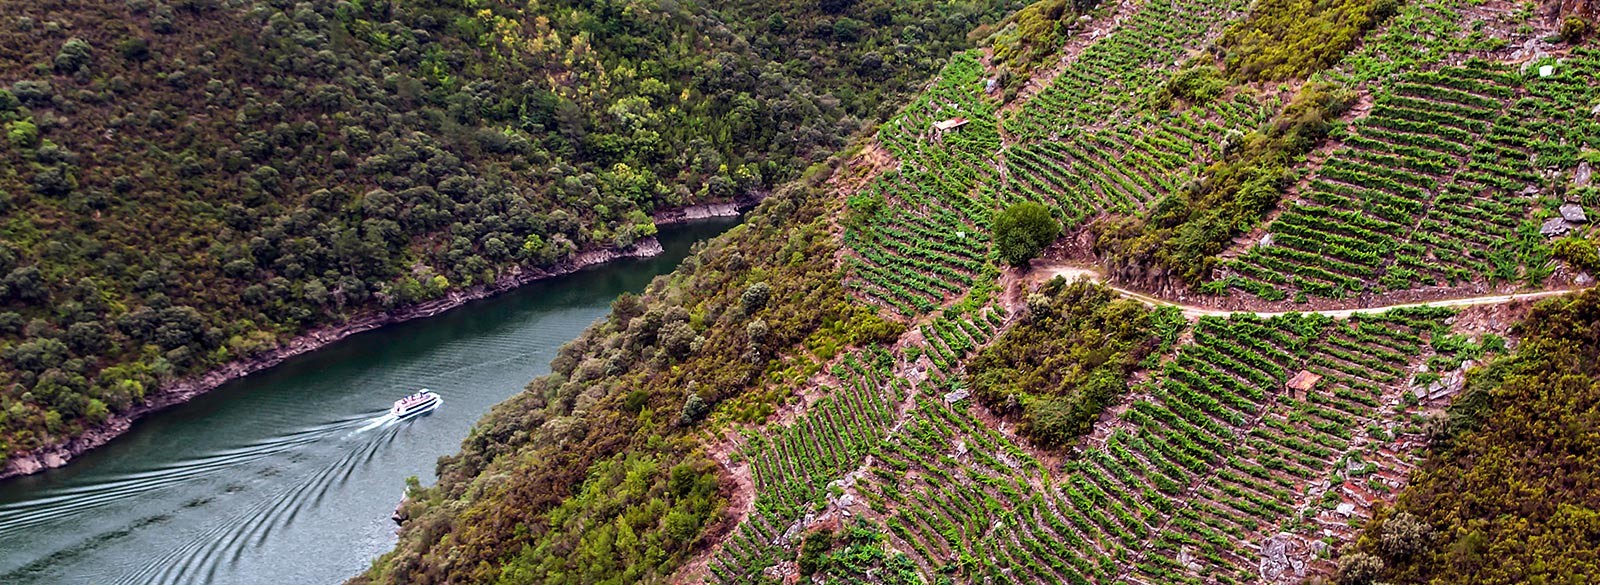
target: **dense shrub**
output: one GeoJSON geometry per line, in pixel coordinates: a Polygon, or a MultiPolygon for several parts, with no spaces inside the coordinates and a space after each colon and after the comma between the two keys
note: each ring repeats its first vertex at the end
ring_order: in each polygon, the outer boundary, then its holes
{"type": "Polygon", "coordinates": [[[1600,402],[1600,330],[1600,293],[1591,290],[1576,296],[1542,301],[1517,328],[1522,339],[1513,353],[1469,374],[1466,390],[1451,405],[1450,420],[1457,430],[1432,450],[1394,506],[1372,519],[1359,542],[1360,551],[1381,555],[1387,568],[1381,577],[1393,583],[1473,582],[1486,584],[1595,582],[1600,576],[1600,560],[1594,543],[1600,540],[1600,473],[1592,461],[1600,449],[1600,416],[1593,405],[1600,402]]]}
{"type": "Polygon", "coordinates": [[[1060,235],[1062,228],[1043,205],[1033,201],[1026,201],[1009,206],[998,214],[993,223],[995,241],[1001,260],[1014,266],[1024,266],[1060,235]]]}
{"type": "Polygon", "coordinates": [[[1399,0],[1263,0],[1255,3],[1249,16],[1229,27],[1218,44],[1230,75],[1243,80],[1277,80],[1303,77],[1332,65],[1359,42],[1367,32],[1395,14],[1400,4],[1399,0]]]}
{"type": "Polygon", "coordinates": [[[1114,292],[1085,280],[1069,284],[1058,278],[1042,287],[1041,294],[1031,298],[1026,318],[976,355],[967,365],[969,384],[978,400],[1004,416],[1021,416],[1024,432],[1035,441],[1052,448],[1069,444],[1086,431],[1110,402],[1128,391],[1128,375],[1161,340],[1151,310],[1133,301],[1118,298],[1114,292]]]}

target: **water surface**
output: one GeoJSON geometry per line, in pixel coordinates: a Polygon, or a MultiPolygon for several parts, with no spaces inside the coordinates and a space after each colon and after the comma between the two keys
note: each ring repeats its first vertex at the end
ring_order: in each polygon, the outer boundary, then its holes
{"type": "Polygon", "coordinates": [[[410,475],[431,483],[436,458],[455,452],[470,428],[490,407],[522,389],[530,379],[546,372],[557,349],[607,312],[611,301],[622,292],[640,292],[654,276],[674,269],[693,243],[729,228],[735,220],[714,220],[661,230],[665,253],[652,259],[625,260],[531,285],[433,317],[361,334],[221,387],[186,404],[146,417],[125,435],[60,469],[0,483],[0,584],[215,583],[219,584],[338,583],[360,571],[395,542],[392,512],[410,475]],[[429,387],[444,396],[444,404],[430,415],[400,422],[384,415],[391,402],[419,387],[429,387]]]}

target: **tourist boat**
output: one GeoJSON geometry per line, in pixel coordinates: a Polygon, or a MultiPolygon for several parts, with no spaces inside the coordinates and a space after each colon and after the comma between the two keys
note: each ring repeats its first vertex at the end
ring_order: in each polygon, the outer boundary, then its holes
{"type": "Polygon", "coordinates": [[[442,403],[442,399],[438,394],[427,389],[423,389],[418,392],[396,401],[390,412],[393,417],[401,419],[410,417],[429,412],[435,409],[442,403]]]}

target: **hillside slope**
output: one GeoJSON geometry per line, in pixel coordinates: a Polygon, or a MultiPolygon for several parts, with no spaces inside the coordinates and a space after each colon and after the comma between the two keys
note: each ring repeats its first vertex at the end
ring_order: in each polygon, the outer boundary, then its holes
{"type": "Polygon", "coordinates": [[[989,20],[1014,8],[1004,1],[887,3],[844,2],[808,7],[759,1],[724,7],[696,3],[463,1],[299,2],[216,0],[97,2],[0,2],[0,128],[0,359],[0,459],[67,441],[201,372],[263,356],[302,334],[486,287],[501,288],[588,260],[580,253],[649,244],[656,213],[699,203],[748,202],[822,159],[895,104],[965,40],[967,22],[989,20]]]}
{"type": "MultiPolygon", "coordinates": [[[[1377,562],[1347,550],[1393,502],[1419,509],[1442,494],[1402,496],[1415,479],[1431,490],[1486,489],[1470,466],[1449,463],[1445,410],[1486,360],[1539,363],[1538,334],[1512,327],[1529,309],[1509,293],[1584,289],[1598,267],[1592,228],[1562,213],[1597,203],[1590,173],[1600,161],[1600,51],[1560,8],[1442,0],[1404,3],[1144,0],[1083,7],[1044,1],[992,27],[989,47],[956,53],[922,92],[864,142],[768,198],[749,219],[640,297],[619,299],[610,318],[564,350],[550,374],[485,418],[457,456],[441,461],[438,485],[410,490],[399,547],[355,582],[473,582],[1292,583],[1325,578],[1363,584],[1391,577],[1419,583],[1446,572],[1446,554],[1377,562]],[[996,214],[1037,204],[1065,231],[1036,269],[1002,263],[996,214]],[[1106,273],[1118,289],[1040,277],[1063,265],[1106,273]],[[1059,42],[1046,56],[1010,45],[1042,20],[1059,42]],[[1509,301],[1452,307],[1414,304],[1462,296],[1509,301]],[[1138,298],[1217,312],[1154,307],[1118,297],[1129,290],[1138,298]]],[[[1472,524],[1481,508],[1428,516],[1407,551],[1494,538],[1508,568],[1491,582],[1524,582],[1534,574],[1593,580],[1592,563],[1570,546],[1510,547],[1523,516],[1580,535],[1593,511],[1507,508],[1492,532],[1472,524]]],[[[1579,424],[1547,430],[1560,451],[1547,458],[1494,460],[1579,474],[1587,443],[1579,424]]],[[[1585,369],[1544,403],[1572,407],[1593,384],[1585,369]]],[[[1523,422],[1508,404],[1482,415],[1523,422]]],[[[1573,339],[1544,368],[1587,346],[1573,339]]],[[[1492,447],[1522,439],[1485,433],[1492,447]]],[[[1506,381],[1507,397],[1531,387],[1506,381]]]]}

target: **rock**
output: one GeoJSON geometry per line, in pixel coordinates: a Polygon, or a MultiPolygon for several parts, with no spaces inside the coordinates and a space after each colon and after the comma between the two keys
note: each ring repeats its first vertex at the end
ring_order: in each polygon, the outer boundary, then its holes
{"type": "Polygon", "coordinates": [[[6,462],[6,476],[16,476],[29,475],[42,471],[45,467],[37,457],[26,456],[24,457],[13,457],[6,462]]]}
{"type": "Polygon", "coordinates": [[[1561,217],[1554,217],[1545,221],[1540,228],[1540,233],[1547,237],[1554,237],[1563,235],[1569,232],[1573,227],[1568,221],[1561,217]]]}
{"type": "Polygon", "coordinates": [[[1576,223],[1584,223],[1588,221],[1582,206],[1577,203],[1568,202],[1563,204],[1559,208],[1559,212],[1562,218],[1569,222],[1576,223]]]}
{"type": "Polygon", "coordinates": [[[1304,546],[1296,536],[1285,533],[1280,533],[1265,540],[1260,547],[1259,573],[1263,581],[1274,582],[1293,577],[1303,577],[1305,573],[1305,561],[1296,557],[1303,554],[1304,546]]]}
{"type": "Polygon", "coordinates": [[[1550,65],[1544,65],[1539,68],[1539,74],[1541,78],[1550,77],[1554,74],[1554,66],[1550,65]]]}
{"type": "Polygon", "coordinates": [[[1273,234],[1269,233],[1262,236],[1259,241],[1258,245],[1262,247],[1269,247],[1273,245],[1275,240],[1274,239],[1273,234]]]}
{"type": "Polygon", "coordinates": [[[44,453],[41,459],[44,466],[48,468],[58,468],[66,465],[70,457],[64,455],[58,451],[44,453]]]}
{"type": "Polygon", "coordinates": [[[1590,109],[1590,114],[1594,116],[1600,116],[1600,103],[1598,103],[1590,109]]]}
{"type": "Polygon", "coordinates": [[[1355,505],[1347,502],[1342,502],[1336,506],[1335,511],[1339,515],[1347,517],[1351,516],[1355,511],[1355,505]]]}
{"type": "Polygon", "coordinates": [[[391,518],[396,525],[402,525],[408,518],[408,514],[406,514],[404,510],[406,499],[402,498],[391,515],[391,518]]]}
{"type": "Polygon", "coordinates": [[[1574,283],[1579,286],[1587,286],[1596,280],[1589,274],[1585,272],[1586,273],[1580,273],[1574,277],[1574,283]]]}
{"type": "Polygon", "coordinates": [[[1187,546],[1181,548],[1178,555],[1177,562],[1194,572],[1199,572],[1203,569],[1203,565],[1194,558],[1187,546]]]}
{"type": "Polygon", "coordinates": [[[967,389],[959,388],[943,395],[943,401],[947,404],[953,404],[966,399],[970,396],[970,392],[967,389]]]}
{"type": "Polygon", "coordinates": [[[1592,179],[1592,166],[1586,161],[1579,163],[1575,169],[1574,173],[1573,184],[1576,187],[1584,187],[1589,185],[1592,179]]]}

